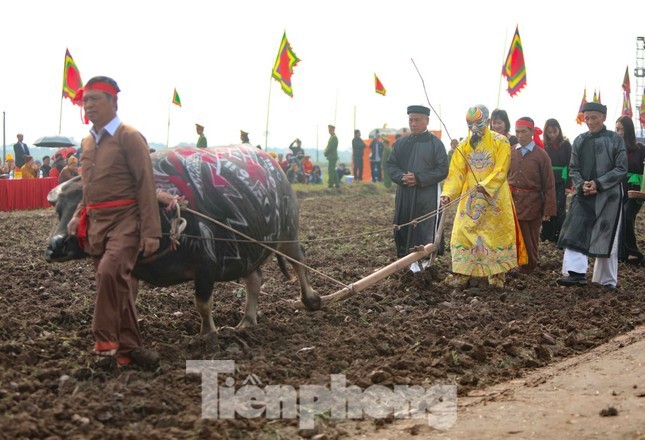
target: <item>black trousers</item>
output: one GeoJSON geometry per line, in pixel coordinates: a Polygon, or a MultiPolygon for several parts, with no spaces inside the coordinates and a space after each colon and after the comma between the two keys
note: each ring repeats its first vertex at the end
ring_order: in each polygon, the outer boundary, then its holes
{"type": "Polygon", "coordinates": [[[353,159],[353,170],[354,180],[357,181],[362,181],[363,175],[364,164],[364,160],[362,156],[358,157],[354,156],[353,159]]]}
{"type": "Polygon", "coordinates": [[[619,234],[619,260],[624,262],[631,261],[629,257],[635,257],[634,263],[638,264],[643,259],[643,255],[638,248],[635,232],[635,224],[637,215],[640,210],[642,205],[640,201],[636,199],[630,199],[628,198],[623,200],[623,217],[624,223],[619,234]]]}
{"type": "Polygon", "coordinates": [[[556,203],[557,215],[548,221],[542,222],[542,228],[540,234],[540,241],[550,241],[554,243],[557,243],[562,226],[566,216],[566,181],[561,182],[556,184],[555,190],[556,194],[556,203]]]}

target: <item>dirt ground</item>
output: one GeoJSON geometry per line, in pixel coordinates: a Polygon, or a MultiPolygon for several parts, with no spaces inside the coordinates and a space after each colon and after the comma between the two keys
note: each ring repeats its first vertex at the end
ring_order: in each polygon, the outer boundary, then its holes
{"type": "Polygon", "coordinates": [[[585,353],[528,372],[525,377],[494,385],[481,390],[474,390],[459,399],[457,419],[451,429],[441,430],[434,429],[423,420],[405,419],[393,423],[384,429],[364,429],[357,423],[347,422],[347,428],[361,433],[352,437],[359,440],[460,439],[496,440],[501,439],[606,439],[645,440],[645,326],[641,326],[631,332],[617,337],[608,342],[585,353]]]}
{"type": "MultiPolygon", "coordinates": [[[[297,299],[297,283],[285,282],[273,259],[263,266],[264,281],[257,327],[243,330],[221,329],[217,336],[199,337],[199,319],[194,307],[192,282],[166,289],[141,285],[138,306],[145,345],[160,351],[161,367],[153,372],[130,367],[109,371],[94,368],[94,358],[90,355],[94,281],[89,260],[48,265],[42,257],[47,237],[56,220],[54,210],[0,213],[0,266],[4,287],[0,294],[0,438],[146,438],[285,439],[305,437],[318,439],[387,438],[393,431],[400,440],[404,435],[426,437],[426,429],[388,417],[349,422],[324,415],[317,417],[314,429],[301,430],[297,420],[238,417],[234,419],[202,419],[202,381],[199,375],[186,373],[186,360],[234,360],[235,373],[220,377],[228,386],[239,390],[251,376],[255,384],[291,386],[329,385],[331,374],[345,374],[347,383],[365,389],[373,385],[457,385],[458,422],[452,430],[432,431],[441,438],[472,438],[463,422],[471,417],[480,425],[507,430],[488,438],[529,438],[534,430],[502,425],[497,417],[476,412],[496,403],[516,408],[521,401],[526,418],[531,418],[530,409],[544,413],[555,410],[548,401],[517,394],[517,399],[504,400],[510,393],[490,391],[514,383],[530,392],[531,376],[552,367],[556,377],[560,361],[570,362],[645,323],[644,267],[619,266],[619,290],[611,291],[599,286],[566,289],[557,286],[562,252],[548,242],[541,246],[541,265],[534,275],[509,277],[505,290],[493,290],[483,284],[458,293],[440,283],[450,270],[449,251],[419,276],[398,273],[349,299],[312,313],[294,310],[288,300],[297,299]]],[[[310,266],[347,285],[396,260],[390,231],[394,194],[367,184],[351,184],[337,191],[301,192],[301,235],[310,266]],[[382,231],[372,235],[357,235],[368,231],[382,231]]],[[[241,319],[244,297],[240,284],[226,283],[216,286],[214,312],[216,326],[233,327],[241,319]]],[[[632,412],[629,422],[619,406],[617,416],[604,418],[633,437],[644,431],[645,415],[632,412]]],[[[624,372],[618,369],[605,374],[616,375],[616,393],[642,393],[643,383],[622,382],[624,372]]],[[[332,293],[341,287],[327,278],[311,274],[313,287],[323,295],[332,293]]],[[[598,412],[614,404],[613,396],[602,394],[607,399],[589,417],[601,417],[598,412]]],[[[637,233],[644,249],[645,224],[640,216],[637,233]]],[[[604,436],[576,434],[575,438],[608,438],[604,436]]],[[[569,400],[571,393],[554,400],[569,400]]],[[[591,387],[596,381],[585,376],[591,387]]]]}

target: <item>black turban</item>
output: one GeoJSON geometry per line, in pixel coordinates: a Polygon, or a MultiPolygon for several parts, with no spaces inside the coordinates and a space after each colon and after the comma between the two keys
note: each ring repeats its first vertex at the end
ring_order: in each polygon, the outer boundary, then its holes
{"type": "Polygon", "coordinates": [[[596,102],[588,102],[584,104],[583,105],[582,110],[583,112],[590,111],[596,111],[606,115],[607,112],[607,106],[596,102]]]}
{"type": "Polygon", "coordinates": [[[418,105],[412,105],[407,108],[407,114],[415,113],[416,114],[423,114],[427,116],[431,115],[430,114],[430,109],[424,106],[418,105]]]}

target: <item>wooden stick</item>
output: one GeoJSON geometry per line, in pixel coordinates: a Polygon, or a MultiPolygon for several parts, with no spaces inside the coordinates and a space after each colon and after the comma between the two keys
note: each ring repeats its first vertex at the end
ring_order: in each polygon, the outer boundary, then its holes
{"type": "MultiPolygon", "coordinates": [[[[444,226],[445,212],[441,216],[441,218],[434,243],[427,244],[421,249],[411,253],[387,266],[332,294],[321,297],[322,304],[325,305],[329,303],[344,300],[382,280],[392,274],[409,267],[414,262],[436,252],[440,244],[444,226]]],[[[298,309],[305,309],[304,304],[300,301],[292,301],[293,306],[298,309]]]]}

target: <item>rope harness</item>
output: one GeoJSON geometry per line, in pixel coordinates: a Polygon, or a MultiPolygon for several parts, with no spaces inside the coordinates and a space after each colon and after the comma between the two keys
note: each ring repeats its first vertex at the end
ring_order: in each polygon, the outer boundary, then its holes
{"type": "Polygon", "coordinates": [[[177,196],[160,197],[160,201],[167,203],[166,211],[173,211],[174,215],[170,223],[170,231],[161,235],[168,235],[170,239],[170,250],[174,252],[180,244],[179,240],[187,225],[187,220],[181,216],[182,209],[187,212],[205,219],[243,238],[242,239],[208,238],[199,236],[183,235],[187,238],[203,240],[248,243],[254,243],[286,259],[292,263],[300,266],[336,284],[353,291],[352,283],[348,285],[309,266],[273,248],[267,244],[291,243],[298,242],[302,243],[335,240],[365,236],[395,231],[407,226],[416,227],[418,224],[437,216],[477,191],[475,187],[468,192],[433,211],[418,217],[406,223],[365,233],[311,240],[264,241],[255,239],[215,219],[187,207],[186,203],[177,196]]]}

